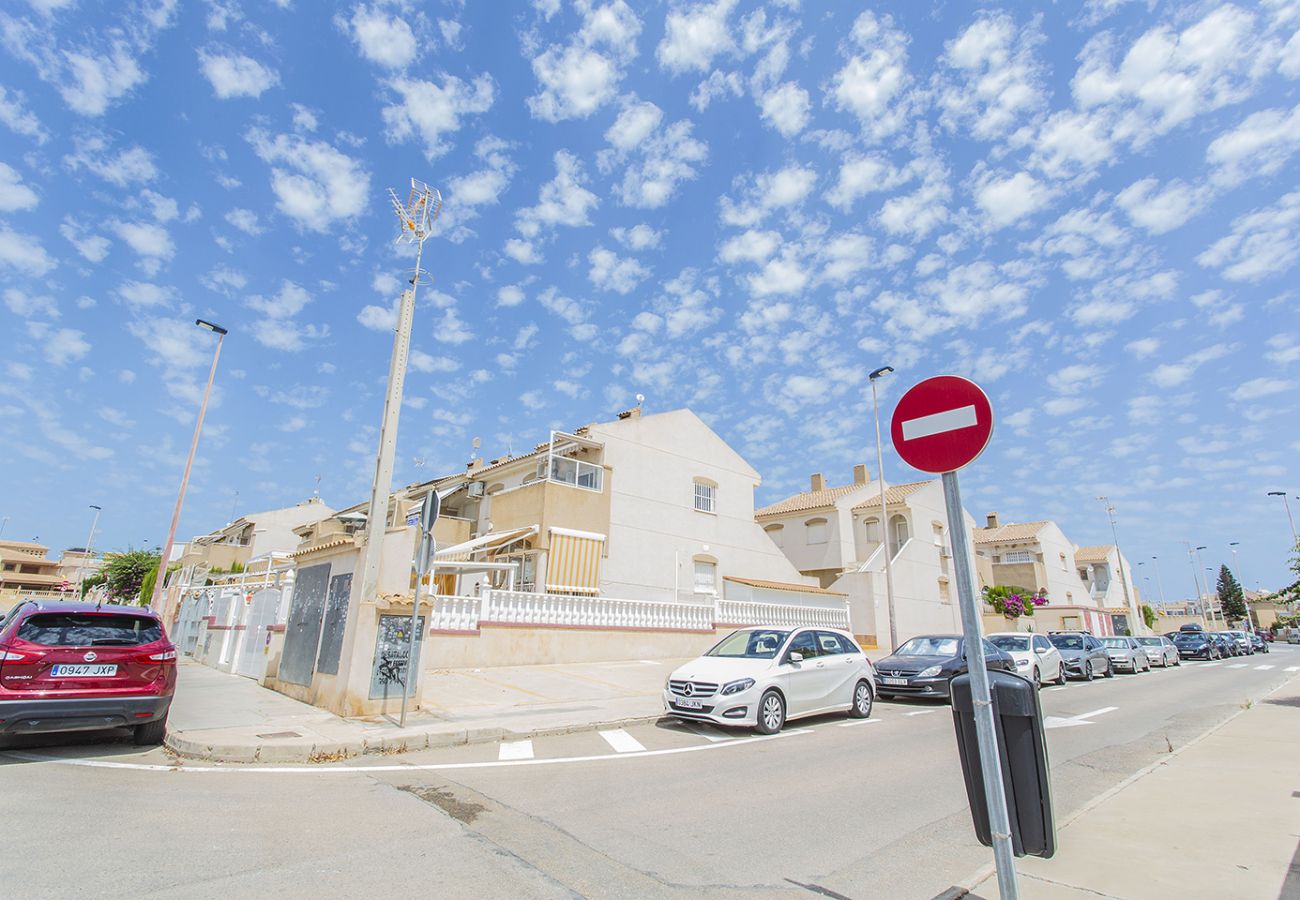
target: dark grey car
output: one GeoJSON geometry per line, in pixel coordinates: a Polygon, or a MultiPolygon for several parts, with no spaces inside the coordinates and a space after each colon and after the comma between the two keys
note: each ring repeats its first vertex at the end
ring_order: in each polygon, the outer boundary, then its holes
{"type": "Polygon", "coordinates": [[[1099,675],[1106,677],[1113,677],[1115,673],[1108,654],[1098,639],[1085,632],[1050,632],[1048,638],[1061,654],[1065,662],[1067,676],[1090,681],[1099,675]]]}

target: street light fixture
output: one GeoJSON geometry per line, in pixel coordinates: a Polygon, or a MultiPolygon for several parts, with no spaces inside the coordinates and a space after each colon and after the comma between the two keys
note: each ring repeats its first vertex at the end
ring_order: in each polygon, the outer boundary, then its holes
{"type": "Polygon", "coordinates": [[[210,371],[199,410],[191,445],[184,470],[166,541],[161,554],[159,566],[149,606],[160,614],[159,604],[166,572],[193,463],[197,448],[223,341],[229,330],[211,322],[197,318],[194,325],[212,332],[218,336],[210,371]]]}
{"type": "Polygon", "coordinates": [[[1285,508],[1292,536],[1292,543],[1293,547],[1300,542],[1297,538],[1297,534],[1295,524],[1290,510],[1288,497],[1285,491],[1269,491],[1266,496],[1277,496],[1282,498],[1285,508]]]}
{"type": "MultiPolygon", "coordinates": [[[[891,555],[889,544],[889,529],[886,499],[886,488],[883,473],[883,451],[878,404],[877,381],[884,376],[895,371],[892,366],[882,366],[869,374],[872,393],[877,453],[877,477],[880,488],[879,493],[881,516],[881,536],[885,559],[886,586],[891,652],[898,647],[891,555]]],[[[955,547],[953,553],[959,552],[955,547]]]]}
{"type": "Polygon", "coordinates": [[[102,507],[95,505],[88,506],[95,511],[86,545],[83,549],[83,561],[79,569],[79,575],[77,589],[77,600],[82,599],[85,573],[85,569],[92,557],[92,548],[95,532],[102,507]]]}

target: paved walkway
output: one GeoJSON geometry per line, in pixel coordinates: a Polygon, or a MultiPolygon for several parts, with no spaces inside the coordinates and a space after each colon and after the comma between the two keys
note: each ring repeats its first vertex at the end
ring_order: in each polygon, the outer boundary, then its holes
{"type": "Polygon", "coordinates": [[[371,752],[391,752],[620,726],[659,718],[662,714],[661,688],[668,674],[684,659],[445,670],[426,675],[425,694],[439,701],[407,716],[407,728],[396,727],[401,698],[392,700],[391,717],[342,718],[262,687],[250,679],[224,673],[185,659],[180,663],[177,696],[170,713],[167,746],[184,757],[236,762],[291,762],[324,761],[371,752]]]}
{"type": "MultiPolygon", "coordinates": [[[[1295,749],[1300,748],[1300,683],[1295,678],[1261,702],[1246,709],[1203,738],[1131,778],[1058,825],[1057,855],[1049,860],[1025,857],[1016,863],[1023,900],[1075,900],[1113,898],[1128,900],[1248,897],[1287,900],[1300,899],[1300,770],[1295,749]]],[[[988,872],[974,879],[973,896],[997,897],[997,878],[988,872]]]]}

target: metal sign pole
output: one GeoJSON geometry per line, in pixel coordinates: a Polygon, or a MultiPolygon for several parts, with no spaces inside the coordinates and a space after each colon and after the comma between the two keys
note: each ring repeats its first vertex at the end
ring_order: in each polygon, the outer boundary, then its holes
{"type": "Polygon", "coordinates": [[[409,632],[406,678],[404,683],[399,727],[404,727],[409,696],[418,679],[418,675],[415,657],[416,640],[419,628],[419,610],[423,580],[432,568],[436,549],[436,541],[432,532],[440,513],[440,497],[435,488],[431,488],[422,505],[420,516],[420,539],[413,565],[416,576],[409,632]]]}
{"type": "Polygon", "coordinates": [[[1003,776],[997,743],[979,608],[976,602],[974,568],[970,541],[964,518],[957,474],[952,471],[941,474],[949,525],[968,668],[970,674],[976,730],[1001,900],[1019,900],[1019,894],[1003,776]]]}

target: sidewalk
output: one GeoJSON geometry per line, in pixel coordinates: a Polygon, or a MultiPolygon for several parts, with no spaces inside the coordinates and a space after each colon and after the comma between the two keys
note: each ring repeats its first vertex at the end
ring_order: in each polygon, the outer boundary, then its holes
{"type": "MultiPolygon", "coordinates": [[[[1109,898],[1164,900],[1171,898],[1300,898],[1300,770],[1295,753],[1300,744],[1300,679],[1295,679],[1194,743],[1122,783],[1064,822],[1058,820],[1057,856],[1049,860],[1027,857],[1016,861],[1023,900],[1075,900],[1109,898]]],[[[978,877],[970,895],[989,898],[999,896],[995,874],[978,877]]]]}
{"type": "Polygon", "coordinates": [[[265,688],[251,680],[188,661],[180,662],[177,695],[170,713],[166,746],[182,757],[231,762],[293,762],[326,761],[373,752],[395,752],[619,726],[658,719],[662,714],[661,694],[666,676],[685,660],[632,660],[619,662],[443,670],[425,676],[424,694],[442,702],[408,714],[406,729],[396,727],[401,697],[391,701],[390,719],[381,716],[342,718],[265,688]]]}

